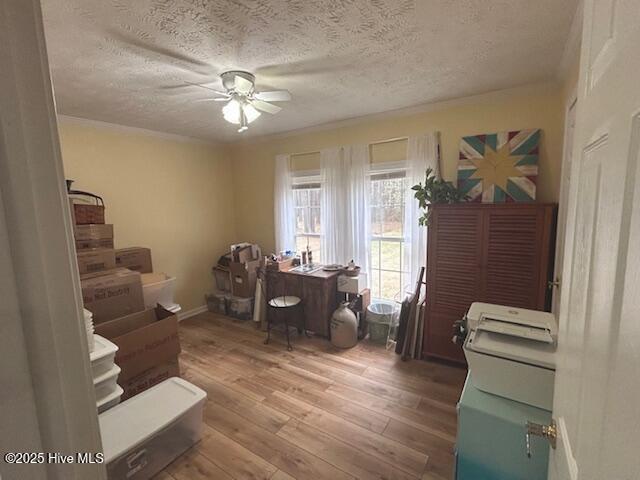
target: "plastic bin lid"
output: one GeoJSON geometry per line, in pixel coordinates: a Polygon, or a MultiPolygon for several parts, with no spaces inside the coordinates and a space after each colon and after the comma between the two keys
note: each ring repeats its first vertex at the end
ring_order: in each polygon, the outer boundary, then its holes
{"type": "Polygon", "coordinates": [[[199,403],[204,402],[207,396],[203,390],[180,378],[174,377],[166,380],[114,407],[99,415],[99,421],[105,458],[107,463],[119,457],[134,447],[143,443],[166,427],[199,403]]]}
{"type": "Polygon", "coordinates": [[[120,374],[121,370],[119,366],[114,363],[111,368],[100,375],[93,378],[93,382],[94,386],[109,379],[109,378],[116,377],[120,374]]]}
{"type": "Polygon", "coordinates": [[[114,354],[118,351],[118,347],[113,343],[101,336],[94,333],[94,340],[95,344],[94,349],[90,354],[90,361],[92,364],[98,362],[104,358],[114,354]]]}
{"type": "Polygon", "coordinates": [[[154,272],[150,273],[145,273],[141,274],[141,282],[143,286],[148,286],[157,285],[170,282],[175,281],[175,277],[169,276],[168,274],[161,272],[159,273],[154,272]]]}
{"type": "Polygon", "coordinates": [[[396,308],[394,305],[386,302],[377,302],[369,305],[368,308],[371,312],[378,314],[387,315],[395,313],[396,308]]]}
{"type": "Polygon", "coordinates": [[[170,304],[162,305],[165,309],[175,314],[179,313],[182,309],[181,310],[181,305],[174,303],[170,304]]]}
{"type": "Polygon", "coordinates": [[[116,384],[114,390],[109,394],[103,397],[103,398],[96,402],[97,407],[100,408],[106,404],[107,404],[115,400],[121,396],[124,391],[120,386],[116,384]]]}

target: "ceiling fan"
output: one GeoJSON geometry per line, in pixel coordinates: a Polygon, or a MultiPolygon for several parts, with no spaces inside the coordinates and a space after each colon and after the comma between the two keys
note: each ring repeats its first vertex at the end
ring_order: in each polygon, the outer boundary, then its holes
{"type": "Polygon", "coordinates": [[[204,85],[190,82],[185,83],[207,89],[214,92],[219,97],[203,99],[198,101],[208,101],[227,102],[222,109],[224,119],[230,123],[240,125],[238,132],[248,131],[248,125],[258,118],[264,112],[271,114],[277,114],[282,108],[269,102],[291,101],[291,94],[286,90],[280,90],[259,92],[255,90],[255,76],[250,72],[234,70],[225,72],[220,75],[225,91],[217,90],[204,85]]]}

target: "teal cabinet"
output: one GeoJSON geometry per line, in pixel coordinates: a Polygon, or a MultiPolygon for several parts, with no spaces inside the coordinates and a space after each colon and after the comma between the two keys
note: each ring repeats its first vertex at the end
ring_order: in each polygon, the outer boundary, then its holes
{"type": "Polygon", "coordinates": [[[456,445],[456,480],[547,480],[549,444],[545,438],[531,437],[531,458],[527,458],[525,440],[526,425],[527,421],[543,424],[549,424],[551,420],[551,412],[480,391],[473,386],[468,375],[458,406],[458,431],[456,445]]]}

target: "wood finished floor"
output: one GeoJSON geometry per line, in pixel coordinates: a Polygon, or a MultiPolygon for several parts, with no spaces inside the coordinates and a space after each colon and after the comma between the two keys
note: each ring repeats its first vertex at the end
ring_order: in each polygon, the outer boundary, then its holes
{"type": "Polygon", "coordinates": [[[363,341],[351,350],[338,350],[324,339],[297,337],[293,340],[294,352],[287,352],[282,333],[273,334],[270,345],[262,344],[266,334],[254,328],[252,322],[240,322],[209,313],[204,313],[180,323],[182,350],[180,360],[183,377],[209,393],[204,415],[203,440],[171,464],[155,478],[159,480],[247,479],[298,480],[396,479],[452,479],[456,416],[455,406],[460,394],[466,373],[463,369],[425,361],[401,362],[397,355],[363,341]]]}

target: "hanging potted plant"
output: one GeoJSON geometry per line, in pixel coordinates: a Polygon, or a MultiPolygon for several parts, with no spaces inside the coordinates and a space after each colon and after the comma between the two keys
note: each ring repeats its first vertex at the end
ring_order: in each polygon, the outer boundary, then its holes
{"type": "Polygon", "coordinates": [[[425,226],[429,225],[431,211],[427,208],[429,204],[448,204],[457,203],[468,200],[469,197],[461,192],[453,183],[438,179],[431,168],[426,169],[426,176],[424,185],[420,183],[410,188],[415,192],[414,196],[418,200],[420,208],[424,210],[423,214],[419,219],[419,226],[425,226]]]}

